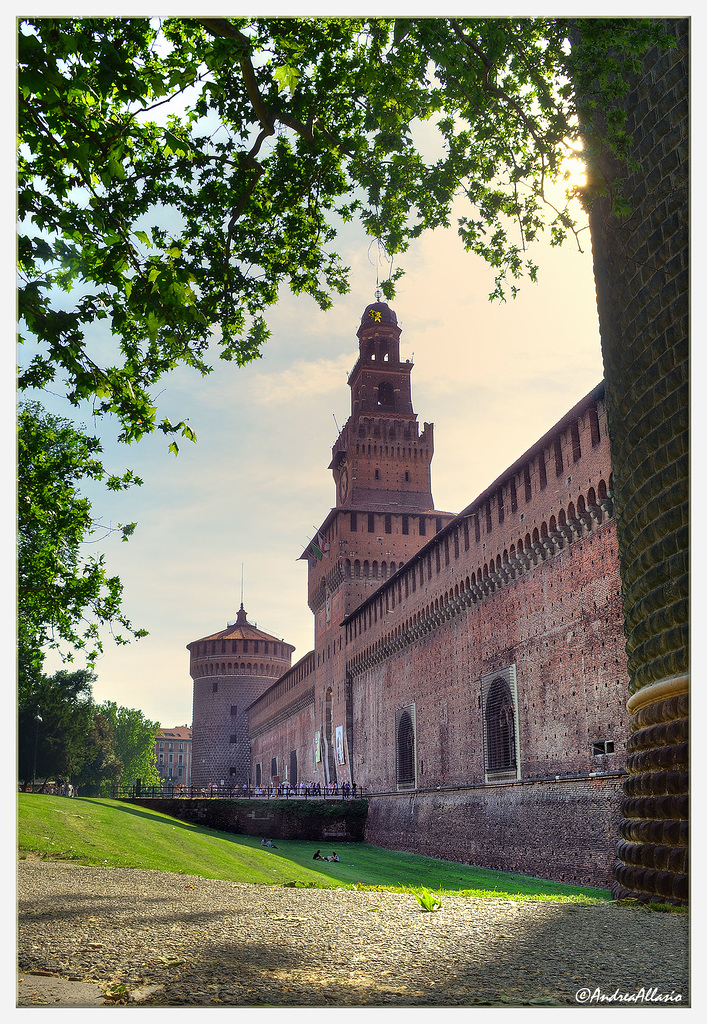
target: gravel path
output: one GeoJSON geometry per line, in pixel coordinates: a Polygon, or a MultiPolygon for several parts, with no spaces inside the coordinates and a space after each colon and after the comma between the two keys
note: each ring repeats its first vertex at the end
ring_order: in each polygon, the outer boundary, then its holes
{"type": "Polygon", "coordinates": [[[265,887],[143,870],[84,867],[67,862],[19,861],[19,967],[23,975],[45,972],[60,978],[94,982],[128,1000],[151,1006],[377,1006],[578,1005],[574,995],[582,989],[616,999],[615,992],[632,996],[634,1007],[662,998],[671,1007],[688,1005],[688,917],[610,904],[589,906],[446,896],[438,913],[423,913],[412,896],[406,894],[265,887]]]}

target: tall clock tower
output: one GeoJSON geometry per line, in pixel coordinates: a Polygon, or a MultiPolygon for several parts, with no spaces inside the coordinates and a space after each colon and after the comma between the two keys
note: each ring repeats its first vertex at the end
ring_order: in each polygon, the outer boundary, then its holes
{"type": "Polygon", "coordinates": [[[313,541],[300,557],[309,559],[309,603],[316,620],[316,639],[344,617],[403,564],[454,515],[435,510],[431,490],[431,462],[433,454],[433,424],[425,423],[421,432],[411,400],[412,361],[400,359],[400,330],[395,312],[384,302],[377,301],[365,307],[358,330],[359,354],[348,380],[351,391],[351,414],[333,446],[331,466],[336,487],[336,501],[313,541]]]}
{"type": "Polygon", "coordinates": [[[336,487],[336,502],[301,558],[308,560],[308,602],[315,619],[315,652],[316,678],[313,697],[315,726],[321,745],[321,760],[315,760],[315,776],[330,781],[352,780],[353,709],[351,683],[346,671],[345,619],[455,515],[433,509],[430,466],[433,453],[433,426],[426,423],[420,432],[411,397],[412,361],[400,359],[400,330],[395,312],[380,300],[365,307],[358,330],[359,354],[348,380],[351,391],[351,414],[333,446],[331,466],[336,487]],[[335,743],[338,728],[344,739],[344,751],[335,743]]]}
{"type": "Polygon", "coordinates": [[[433,426],[426,423],[420,435],[411,397],[411,360],[400,361],[400,330],[395,312],[385,303],[376,301],[365,308],[357,334],[359,341],[359,357],[349,377],[351,392],[351,415],[333,447],[331,467],[336,483],[337,507],[387,512],[430,512],[433,508],[430,468],[433,451],[433,426]]]}

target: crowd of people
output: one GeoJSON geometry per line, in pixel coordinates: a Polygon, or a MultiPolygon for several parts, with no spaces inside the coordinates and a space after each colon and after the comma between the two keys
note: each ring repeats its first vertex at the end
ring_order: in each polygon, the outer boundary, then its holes
{"type": "Polygon", "coordinates": [[[213,783],[199,789],[185,790],[183,786],[174,787],[173,795],[178,796],[189,795],[193,796],[220,797],[226,796],[233,798],[241,795],[247,798],[259,797],[272,798],[283,797],[288,798],[293,797],[312,798],[340,796],[345,799],[356,798],[358,792],[356,783],[343,782],[340,787],[335,781],[324,783],[301,780],[297,785],[292,785],[286,780],[265,785],[259,784],[254,787],[244,783],[241,787],[230,786],[222,779],[220,784],[213,783]]]}
{"type": "Polygon", "coordinates": [[[71,797],[77,796],[79,790],[67,781],[59,779],[55,781],[49,781],[41,783],[35,782],[36,783],[21,781],[17,784],[20,792],[37,792],[52,795],[57,795],[71,797]]]}

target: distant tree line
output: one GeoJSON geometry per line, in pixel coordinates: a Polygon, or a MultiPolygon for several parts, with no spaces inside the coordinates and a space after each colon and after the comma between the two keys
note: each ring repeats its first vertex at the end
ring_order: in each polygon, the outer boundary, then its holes
{"type": "Polygon", "coordinates": [[[154,751],[155,737],[159,723],[148,720],[139,710],[122,707],[108,700],[98,705],[93,699],[91,687],[97,677],[86,668],[71,672],[61,670],[49,676],[30,666],[25,666],[20,679],[17,749],[18,753],[18,779],[28,788],[35,779],[38,784],[61,780],[76,786],[85,795],[101,795],[112,784],[130,785],[139,779],[146,785],[161,785],[154,751]]]}

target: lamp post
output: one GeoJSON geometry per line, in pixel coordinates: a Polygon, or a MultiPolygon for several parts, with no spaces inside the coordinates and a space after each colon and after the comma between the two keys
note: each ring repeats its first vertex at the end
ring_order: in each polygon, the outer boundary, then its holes
{"type": "Polygon", "coordinates": [[[38,743],[39,725],[43,720],[39,712],[33,717],[36,724],[33,760],[32,781],[32,791],[34,793],[36,773],[36,767],[38,743]]]}

